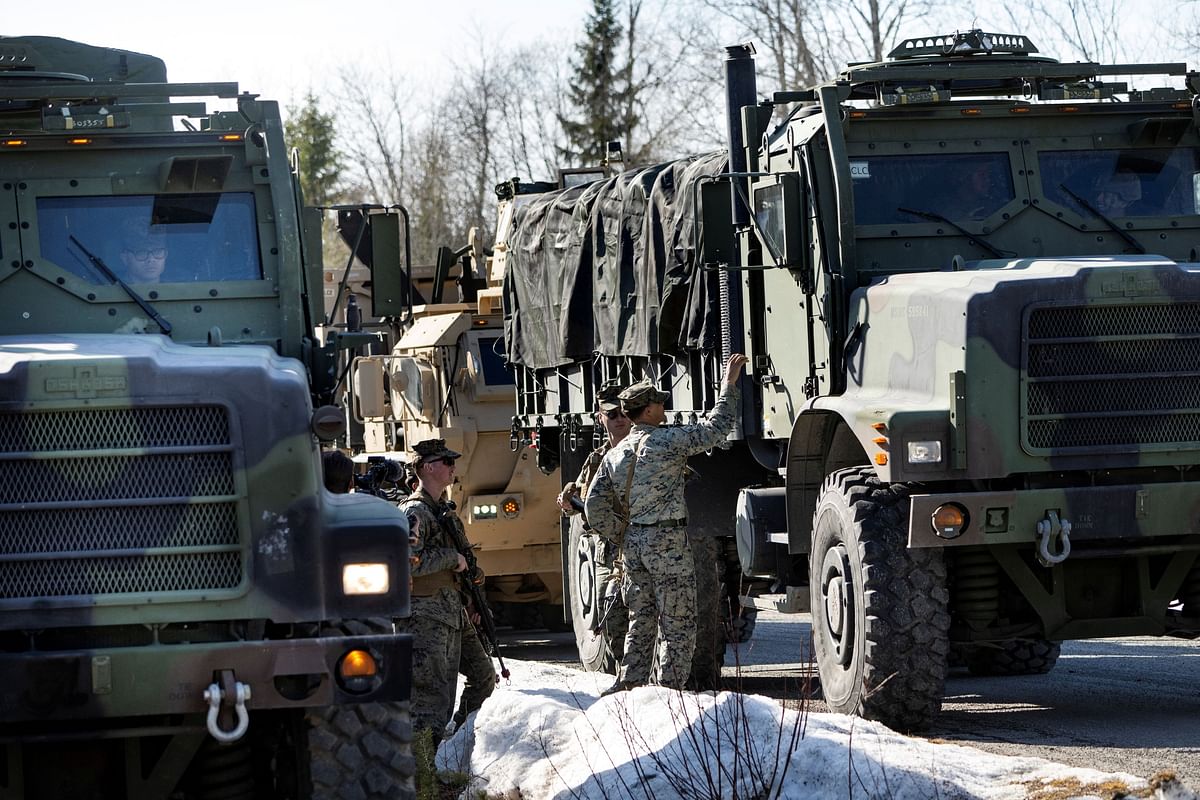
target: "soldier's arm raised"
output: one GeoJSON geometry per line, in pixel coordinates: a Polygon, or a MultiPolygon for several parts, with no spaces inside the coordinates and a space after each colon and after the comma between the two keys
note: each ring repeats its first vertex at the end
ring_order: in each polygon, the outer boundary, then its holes
{"type": "Polygon", "coordinates": [[[664,441],[673,452],[689,455],[709,449],[723,442],[732,430],[737,416],[740,399],[737,382],[748,359],[744,354],[732,354],[726,363],[725,375],[718,400],[709,419],[693,424],[662,429],[656,435],[657,441],[664,441]]]}

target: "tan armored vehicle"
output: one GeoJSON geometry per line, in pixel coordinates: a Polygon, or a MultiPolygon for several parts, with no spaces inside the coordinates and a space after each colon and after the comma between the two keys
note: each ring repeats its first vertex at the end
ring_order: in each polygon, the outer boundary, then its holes
{"type": "MultiPolygon", "coordinates": [[[[473,229],[470,244],[458,250],[439,248],[436,266],[412,266],[406,314],[372,321],[358,317],[373,289],[367,269],[355,263],[325,270],[326,318],[341,320],[334,326],[374,334],[369,343],[340,368],[346,369],[345,402],[351,434],[349,445],[359,461],[381,458],[404,461],[407,444],[429,438],[444,438],[449,447],[462,453],[452,494],[486,577],[486,590],[499,623],[522,627],[563,628],[560,513],[555,501],[560,485],[556,464],[539,463],[539,449],[512,435],[514,379],[504,355],[500,285],[503,275],[505,246],[502,233],[491,258],[473,229]]],[[[340,233],[352,245],[357,231],[357,221],[339,214],[340,233]]],[[[504,231],[515,196],[509,191],[501,198],[499,228],[504,231]]]]}

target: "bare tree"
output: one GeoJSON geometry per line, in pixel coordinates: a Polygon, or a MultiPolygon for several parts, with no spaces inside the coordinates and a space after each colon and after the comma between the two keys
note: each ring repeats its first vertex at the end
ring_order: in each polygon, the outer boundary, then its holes
{"type": "Polygon", "coordinates": [[[1063,60],[1077,60],[1100,62],[1109,62],[1140,57],[1138,50],[1141,44],[1123,36],[1122,19],[1126,12],[1127,0],[1013,0],[1003,6],[1009,24],[1015,32],[1029,34],[1041,51],[1063,60]]]}
{"type": "Polygon", "coordinates": [[[346,159],[348,177],[354,184],[354,192],[360,199],[378,203],[395,203],[405,194],[408,136],[407,128],[409,121],[404,112],[413,105],[412,93],[391,71],[383,77],[365,74],[361,69],[351,67],[339,72],[339,87],[333,96],[346,134],[342,144],[346,159]]]}

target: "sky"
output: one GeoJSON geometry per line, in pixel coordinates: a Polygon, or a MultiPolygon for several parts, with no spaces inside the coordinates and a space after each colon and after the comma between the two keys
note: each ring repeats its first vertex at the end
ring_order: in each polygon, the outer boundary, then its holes
{"type": "MultiPolygon", "coordinates": [[[[418,86],[437,87],[445,81],[454,59],[474,59],[466,45],[481,38],[510,46],[557,39],[572,43],[579,39],[592,0],[359,0],[335,4],[324,0],[296,0],[224,4],[164,3],[160,0],[116,0],[107,3],[79,0],[7,3],[0,35],[50,35],[155,55],[165,60],[170,80],[182,82],[237,81],[242,89],[288,105],[298,102],[310,87],[318,94],[337,85],[337,72],[352,66],[370,75],[400,74],[418,86]]],[[[907,21],[903,35],[942,33],[977,26],[996,31],[1003,0],[985,0],[907,21]]],[[[1124,0],[1127,18],[1122,26],[1128,41],[1152,42],[1147,27],[1154,19],[1144,11],[1155,5],[1148,0],[1124,0]]],[[[1151,59],[1179,56],[1148,45],[1149,52],[1134,55],[1151,59]]]]}
{"type": "Polygon", "coordinates": [[[969,747],[904,736],[878,723],[844,715],[785,710],[776,699],[727,692],[692,694],[648,686],[602,698],[598,694],[614,680],[608,674],[582,672],[558,665],[508,659],[512,680],[501,684],[475,715],[438,749],[438,770],[462,772],[475,778],[462,797],[479,788],[494,796],[541,800],[679,799],[753,797],[816,800],[887,798],[891,800],[1027,800],[1037,798],[1112,800],[1116,789],[1159,800],[1200,800],[1189,788],[1175,781],[1151,790],[1148,777],[1075,768],[1036,758],[994,755],[969,747]]]}
{"type": "Polygon", "coordinates": [[[119,0],[104,3],[63,0],[56,2],[13,2],[6,4],[0,36],[40,35],[60,37],[154,55],[165,60],[170,80],[180,82],[237,81],[242,89],[288,105],[301,99],[309,87],[317,91],[335,84],[338,71],[351,65],[370,73],[394,71],[420,84],[441,82],[452,59],[469,57],[462,40],[480,38],[469,34],[482,30],[486,37],[513,46],[556,35],[574,42],[591,5],[590,0],[445,0],[358,0],[334,4],[323,0],[278,0],[226,4],[164,3],[160,0],[119,0]]]}

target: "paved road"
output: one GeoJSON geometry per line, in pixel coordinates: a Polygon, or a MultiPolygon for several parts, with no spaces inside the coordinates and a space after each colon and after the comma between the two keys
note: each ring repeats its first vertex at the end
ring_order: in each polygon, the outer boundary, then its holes
{"type": "MultiPolygon", "coordinates": [[[[1004,754],[1036,756],[1075,766],[1127,772],[1147,778],[1161,770],[1172,770],[1190,787],[1200,790],[1200,641],[1138,638],[1065,643],[1059,663],[1049,675],[1000,678],[979,678],[955,671],[947,682],[943,713],[926,736],[1004,754]]],[[[812,679],[808,617],[761,612],[753,640],[726,657],[725,678],[744,691],[765,694],[796,702],[815,693],[810,710],[825,711],[812,679]]],[[[512,657],[576,665],[571,634],[533,633],[505,635],[512,657]]]]}

